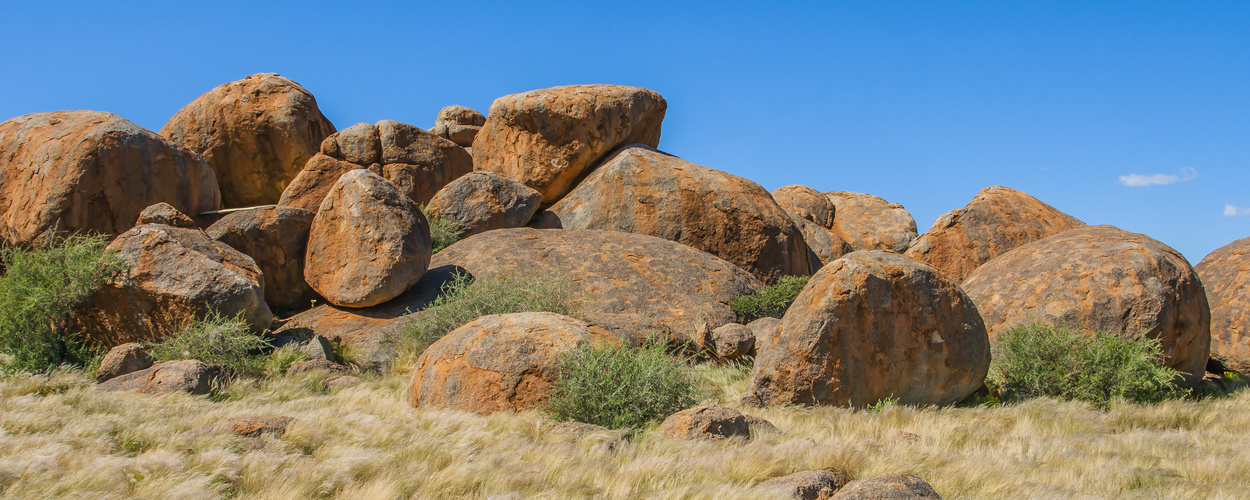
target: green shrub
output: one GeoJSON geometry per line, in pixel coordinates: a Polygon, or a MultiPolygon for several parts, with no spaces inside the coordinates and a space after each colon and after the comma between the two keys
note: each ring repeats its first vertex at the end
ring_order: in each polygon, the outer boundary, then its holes
{"type": "Polygon", "coordinates": [[[52,236],[29,248],[7,247],[0,252],[5,271],[0,280],[0,351],[9,359],[5,370],[45,372],[64,364],[84,366],[100,355],[78,333],[65,331],[73,309],[83,303],[112,276],[124,269],[123,262],[106,250],[107,237],[75,234],[66,237],[52,236]]]}
{"type": "Polygon", "coordinates": [[[195,359],[208,364],[220,364],[233,374],[256,374],[264,371],[266,358],[259,353],[270,345],[263,338],[250,332],[247,323],[241,316],[229,317],[212,310],[201,318],[193,318],[185,322],[178,331],[159,342],[148,345],[149,351],[155,361],[195,359]]]}
{"type": "Polygon", "coordinates": [[[781,278],[775,283],[765,287],[757,293],[740,296],[730,301],[730,307],[738,316],[744,324],[765,317],[781,318],[791,304],[806,285],[810,278],[805,276],[787,276],[781,278]]]}
{"type": "Polygon", "coordinates": [[[444,285],[442,294],[428,307],[413,317],[413,321],[406,330],[402,344],[399,348],[401,358],[415,358],[428,346],[456,328],[477,318],[488,315],[524,312],[551,312],[573,317],[582,307],[581,293],[573,285],[556,276],[547,274],[523,275],[510,270],[488,278],[475,280],[469,274],[457,274],[451,282],[444,285]]]}
{"type": "Polygon", "coordinates": [[[698,403],[703,395],[698,382],[684,360],[668,355],[663,342],[652,342],[639,347],[605,345],[597,346],[585,345],[562,356],[559,361],[561,376],[554,385],[549,400],[543,408],[555,419],[562,421],[570,420],[599,425],[612,429],[638,429],[698,403]]]}
{"type": "Polygon", "coordinates": [[[995,344],[987,385],[1004,400],[1019,400],[1035,397],[1053,397],[1061,399],[1086,401],[1104,409],[1115,398],[1133,402],[1150,403],[1181,397],[1185,394],[1176,384],[1179,379],[1179,372],[1163,364],[1164,357],[1159,340],[1143,336],[1131,339],[1104,332],[1088,335],[1069,327],[1034,324],[1012,329],[999,335],[995,344]]]}
{"type": "Polygon", "coordinates": [[[430,227],[433,246],[433,252],[436,253],[459,240],[463,232],[456,221],[452,219],[439,216],[432,216],[424,205],[420,205],[420,210],[426,217],[430,227]]]}
{"type": "Polygon", "coordinates": [[[286,374],[290,367],[296,363],[308,360],[308,355],[302,350],[300,345],[292,343],[273,350],[273,351],[263,358],[263,362],[261,372],[267,376],[280,376],[286,374]]]}

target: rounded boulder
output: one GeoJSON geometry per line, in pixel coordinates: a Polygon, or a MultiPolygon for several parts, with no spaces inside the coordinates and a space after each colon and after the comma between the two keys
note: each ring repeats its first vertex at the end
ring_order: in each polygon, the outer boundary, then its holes
{"type": "Polygon", "coordinates": [[[1244,238],[1217,249],[1204,258],[1195,268],[1204,286],[1211,312],[1211,356],[1223,362],[1226,367],[1241,373],[1250,374],[1250,238],[1244,238]]]}
{"type": "Polygon", "coordinates": [[[490,172],[476,171],[460,177],[452,181],[434,195],[428,206],[429,213],[455,221],[465,237],[495,229],[519,227],[526,225],[538,210],[542,197],[538,192],[518,182],[490,172]]]}
{"type": "Polygon", "coordinates": [[[306,308],[320,296],[304,280],[305,253],[315,212],[293,207],[274,206],[231,213],[208,228],[206,232],[209,237],[226,244],[251,257],[263,272],[264,280],[265,300],[272,307],[290,310],[306,308]]]}
{"type": "Polygon", "coordinates": [[[430,131],[436,135],[448,139],[463,147],[471,147],[476,136],[485,123],[486,119],[480,112],[464,106],[452,105],[442,108],[436,118],[435,126],[430,131]]]}
{"type": "Polygon", "coordinates": [[[779,205],[785,210],[803,219],[814,223],[823,228],[828,229],[832,228],[835,217],[836,209],[834,205],[825,195],[814,189],[803,185],[789,185],[775,190],[770,193],[779,205]]]}
{"type": "Polygon", "coordinates": [[[845,191],[832,191],[824,194],[835,207],[834,223],[830,229],[844,240],[855,250],[874,250],[901,253],[905,252],[917,236],[917,229],[914,219],[901,204],[889,202],[877,196],[845,191]]]}

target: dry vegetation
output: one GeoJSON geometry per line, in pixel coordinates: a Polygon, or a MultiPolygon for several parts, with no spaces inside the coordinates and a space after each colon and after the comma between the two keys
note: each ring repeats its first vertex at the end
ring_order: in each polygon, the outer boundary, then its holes
{"type": "MultiPolygon", "coordinates": [[[[536,412],[485,417],[446,411],[414,411],[405,404],[406,375],[369,376],[362,386],[326,393],[317,374],[238,382],[213,397],[97,392],[81,371],[58,371],[51,376],[15,375],[0,379],[0,486],[5,497],[20,498],[589,498],[761,498],[748,487],[769,478],[811,468],[838,466],[857,478],[885,472],[914,472],[948,498],[1238,498],[1250,491],[1250,391],[1199,402],[1179,400],[1154,406],[1114,405],[1105,413],[1085,404],[1039,399],[1008,407],[923,409],[889,406],[878,412],[825,408],[778,408],[749,411],[775,422],[780,433],[763,433],[750,441],[692,442],[672,440],[650,430],[632,438],[622,431],[604,431],[579,437],[550,430],[548,419],[536,412]],[[179,434],[229,417],[281,414],[297,418],[282,438],[215,435],[186,439],[179,434]]],[[[741,366],[701,366],[698,371],[723,401],[733,402],[745,388],[748,370],[741,366]]]]}

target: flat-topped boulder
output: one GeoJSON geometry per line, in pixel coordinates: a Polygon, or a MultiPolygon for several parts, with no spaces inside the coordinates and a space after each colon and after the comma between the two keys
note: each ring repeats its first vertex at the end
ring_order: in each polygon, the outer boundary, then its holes
{"type": "Polygon", "coordinates": [[[1210,311],[1202,282],[1184,257],[1172,248],[1146,236],[1103,225],[1072,229],[1016,248],[993,259],[974,270],[961,285],[976,304],[992,337],[1005,330],[1035,322],[1070,325],[1087,331],[1102,331],[1132,337],[1144,335],[1159,339],[1169,366],[1182,372],[1188,385],[1197,384],[1203,377],[1210,347],[1210,311]]]}
{"type": "Polygon", "coordinates": [[[214,169],[190,151],[117,115],[94,111],[58,111],[23,115],[0,123],[0,238],[11,244],[28,245],[53,228],[66,233],[82,231],[116,236],[132,228],[145,208],[163,202],[183,213],[193,215],[222,208],[214,169]]]}
{"type": "Polygon", "coordinates": [[[1226,367],[1244,374],[1250,374],[1250,238],[1243,238],[1217,249],[1204,258],[1195,268],[1204,286],[1211,313],[1211,356],[1223,362],[1226,367]]]}
{"type": "Polygon", "coordinates": [[[491,104],[485,123],[473,142],[475,169],[493,172],[518,181],[536,190],[542,195],[544,206],[553,204],[574,188],[578,180],[586,175],[606,153],[624,144],[639,143],[657,148],[667,103],[659,94],[643,88],[612,85],[571,85],[536,90],[500,97],[491,104]]]}
{"type": "Polygon", "coordinates": [[[964,208],[950,211],[938,218],[927,232],[919,236],[906,251],[905,255],[938,269],[957,281],[962,281],[976,268],[995,257],[1022,245],[1071,229],[1086,226],[1083,222],[1023,192],[1002,186],[991,186],[980,191],[964,208]]]}
{"type": "Polygon", "coordinates": [[[315,212],[293,207],[273,206],[264,208],[234,212],[217,221],[205,231],[209,237],[226,244],[252,258],[263,272],[265,300],[271,307],[286,310],[296,310],[309,308],[312,301],[321,298],[307,283],[304,277],[305,255],[315,212]]]}
{"type": "Polygon", "coordinates": [[[317,151],[322,140],[335,131],[335,127],[322,115],[312,94],[295,82],[273,73],[261,73],[220,85],[202,95],[180,110],[160,131],[161,135],[202,157],[216,172],[223,204],[227,207],[242,207],[276,203],[287,185],[317,151]]]}
{"type": "Polygon", "coordinates": [[[875,250],[899,253],[905,252],[917,236],[917,228],[913,218],[901,204],[889,202],[877,196],[846,191],[831,191],[824,194],[835,207],[834,223],[830,229],[841,237],[855,250],[875,250]]]}

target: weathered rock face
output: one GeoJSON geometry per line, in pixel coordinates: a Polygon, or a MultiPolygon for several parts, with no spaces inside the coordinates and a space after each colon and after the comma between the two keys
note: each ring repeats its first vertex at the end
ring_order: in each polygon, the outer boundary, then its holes
{"type": "Polygon", "coordinates": [[[365,307],[376,305],[398,296],[418,281],[427,269],[432,251],[431,235],[428,223],[415,204],[382,177],[364,170],[353,170],[342,176],[326,196],[311,224],[304,271],[305,280],[317,292],[336,306],[365,307]]]}
{"type": "Polygon", "coordinates": [[[471,147],[476,136],[485,123],[486,119],[480,112],[464,106],[456,105],[445,107],[438,113],[434,128],[430,131],[440,137],[448,139],[463,147],[471,147]]]}
{"type": "Polygon", "coordinates": [[[308,308],[319,296],[304,280],[305,254],[311,226],[315,213],[301,208],[278,206],[231,213],[205,230],[208,236],[233,248],[251,257],[263,272],[265,300],[271,307],[292,310],[308,308]]]}
{"type": "Polygon", "coordinates": [[[1087,330],[1101,330],[1132,336],[1145,335],[1160,339],[1168,365],[1186,374],[1188,384],[1201,381],[1207,363],[1210,341],[1210,313],[1202,282],[1183,256],[1169,247],[1146,236],[1129,232],[1110,226],[1092,226],[1070,230],[1018,247],[984,264],[971,273],[962,285],[979,309],[991,335],[1032,322],[1071,324],[1087,330]]]}
{"type": "Polygon", "coordinates": [[[97,369],[97,382],[102,382],[112,378],[148,368],[152,366],[153,360],[140,343],[127,343],[112,348],[105,355],[97,369]]]}
{"type": "Polygon", "coordinates": [[[748,354],[754,347],[755,337],[751,329],[741,324],[729,323],[708,331],[705,337],[701,341],[700,347],[704,349],[710,354],[722,360],[732,360],[748,354]]]}
{"type": "Polygon", "coordinates": [[[908,474],[884,474],[873,477],[850,482],[830,498],[836,500],[942,500],[928,483],[916,476],[908,474]]]}
{"type": "Polygon", "coordinates": [[[965,208],[951,211],[939,217],[930,229],[915,240],[905,253],[909,257],[932,266],[957,281],[962,281],[977,267],[993,258],[1021,245],[1074,228],[1085,227],[1084,223],[1020,191],[1000,186],[992,186],[981,190],[965,208]]]}
{"type": "Polygon", "coordinates": [[[195,221],[172,206],[166,203],[162,202],[148,207],[141,212],[134,225],[153,224],[162,224],[174,227],[178,227],[187,228],[196,227],[195,221]]]}
{"type": "Polygon", "coordinates": [[[565,229],[597,229],[650,235],[679,242],[725,259],[763,279],[789,275],[810,275],[810,263],[801,233],[789,216],[760,185],[743,178],[694,164],[645,146],[633,145],[615,153],[550,210],[565,229]]]}
{"type": "Polygon", "coordinates": [[[931,268],[894,253],[874,252],[854,252],[830,263],[814,275],[783,317],[779,332],[771,338],[757,340],[758,353],[750,388],[742,401],[757,405],[805,404],[865,406],[891,396],[908,405],[948,405],[960,401],[981,387],[990,362],[989,339],[976,307],[956,283],[931,268]]]}
{"type": "Polygon", "coordinates": [[[541,312],[484,316],[472,321],[449,333],[426,349],[419,359],[409,391],[409,404],[415,408],[448,408],[485,414],[506,410],[520,411],[537,407],[548,400],[552,386],[559,376],[559,357],[588,343],[592,345],[617,344],[621,341],[609,332],[579,320],[552,313],[541,312]]]}
{"type": "Polygon", "coordinates": [[[861,193],[832,191],[825,193],[827,199],[836,207],[832,231],[841,237],[855,250],[876,250],[899,253],[905,252],[917,236],[916,222],[901,204],[888,202],[881,198],[861,193]]]}
{"type": "Polygon", "coordinates": [[[155,203],[165,202],[186,213],[195,214],[222,208],[216,178],[211,167],[192,153],[161,137],[114,114],[92,111],[61,111],[23,115],[0,123],[0,237],[12,244],[29,244],[53,227],[65,232],[83,231],[117,235],[131,228],[142,211],[155,203]]]}
{"type": "Polygon", "coordinates": [[[1230,369],[1250,375],[1250,238],[1244,238],[1216,250],[1204,258],[1195,268],[1204,285],[1211,312],[1211,356],[1220,360],[1230,369]]]}
{"type": "Polygon", "coordinates": [[[525,226],[538,210],[542,197],[538,192],[514,180],[501,177],[492,172],[470,172],[450,182],[431,199],[428,208],[430,214],[448,218],[455,221],[463,232],[462,238],[490,230],[525,226]]]}
{"type": "Polygon", "coordinates": [[[360,123],[329,136],[321,144],[320,153],[313,157],[282,194],[278,204],[315,210],[340,176],[351,170],[364,168],[387,179],[416,204],[425,204],[444,186],[453,180],[473,170],[473,157],[462,148],[450,141],[414,126],[391,120],[383,120],[374,125],[360,123]]]}
{"type": "Polygon", "coordinates": [[[602,156],[620,145],[636,143],[657,147],[667,103],[659,94],[643,88],[609,85],[573,85],[536,90],[502,97],[492,102],[486,122],[472,144],[476,170],[490,171],[523,183],[540,192],[545,206],[557,202],[589,171],[602,156]]]}
{"type": "Polygon", "coordinates": [[[755,489],[762,492],[766,492],[801,500],[822,500],[831,498],[835,493],[847,483],[846,473],[830,468],[797,472],[786,476],[774,478],[757,485],[755,489]]]}
{"type": "Polygon", "coordinates": [[[153,341],[173,332],[189,317],[205,315],[210,309],[228,317],[240,314],[254,332],[261,333],[271,325],[272,313],[263,299],[263,274],[251,258],[224,244],[209,238],[203,231],[155,224],[134,227],[107,245],[125,264],[127,271],[104,286],[76,314],[77,325],[96,345],[113,346],[128,342],[153,341]]]}
{"type": "Polygon", "coordinates": [[[271,73],[264,73],[220,85],[199,97],[175,114],[161,130],[160,135],[203,157],[216,172],[223,204],[229,208],[275,203],[289,181],[302,169],[324,138],[336,130],[321,113],[312,94],[293,81],[271,73]]]}
{"type": "Polygon", "coordinates": [[[807,249],[809,264],[813,272],[842,256],[854,250],[837,234],[814,223],[790,214],[795,225],[799,228],[804,240],[807,249]]]}
{"type": "Polygon", "coordinates": [[[96,386],[99,391],[134,391],[146,394],[162,394],[181,391],[193,394],[208,394],[213,379],[219,375],[219,369],[196,360],[179,360],[160,363],[149,368],[112,378],[96,386]]]}
{"type": "Polygon", "coordinates": [[[763,286],[758,280],[730,263],[713,256],[667,240],[636,234],[586,230],[547,230],[517,228],[485,232],[457,242],[434,256],[431,267],[458,266],[480,279],[506,272],[543,273],[565,280],[581,289],[588,301],[581,316],[624,337],[642,340],[660,331],[669,330],[676,341],[698,343],[695,334],[702,328],[712,329],[737,320],[728,304],[733,298],[763,286]]]}
{"type": "Polygon", "coordinates": [[[745,416],[736,410],[712,404],[704,404],[672,414],[662,422],[659,430],[668,436],[679,439],[712,439],[716,440],[739,436],[750,439],[751,435],[749,424],[745,416]]]}
{"type": "Polygon", "coordinates": [[[832,202],[823,194],[809,187],[800,185],[789,185],[775,190],[770,193],[776,201],[784,210],[797,216],[802,219],[812,222],[825,229],[831,229],[835,220],[836,208],[832,202]]]}

